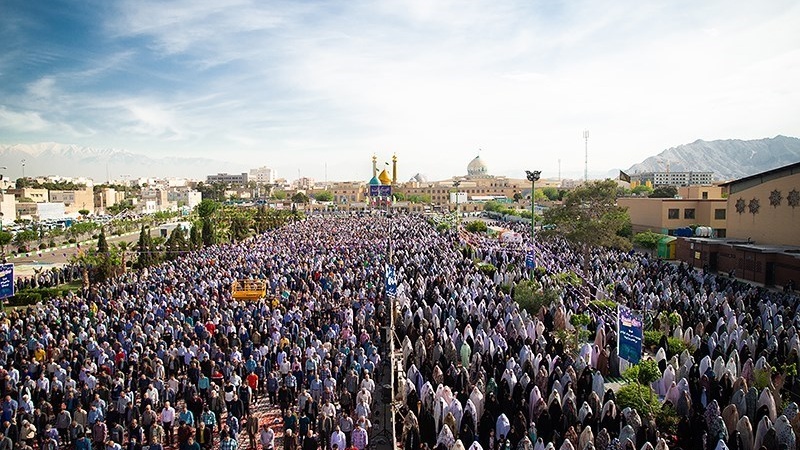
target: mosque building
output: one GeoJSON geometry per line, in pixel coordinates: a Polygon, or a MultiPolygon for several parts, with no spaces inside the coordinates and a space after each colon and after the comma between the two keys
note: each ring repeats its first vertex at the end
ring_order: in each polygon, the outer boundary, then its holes
{"type": "MultiPolygon", "coordinates": [[[[491,200],[502,201],[511,203],[515,197],[530,198],[530,182],[523,178],[518,179],[492,175],[488,166],[479,154],[467,163],[466,175],[457,175],[445,180],[429,181],[423,174],[417,173],[406,182],[398,182],[398,158],[394,154],[391,159],[391,166],[387,161],[384,168],[379,169],[378,156],[372,155],[372,175],[367,183],[351,182],[332,183],[327,189],[334,195],[334,203],[341,209],[366,209],[370,207],[369,186],[380,185],[391,185],[393,196],[402,200],[393,202],[392,208],[413,212],[422,212],[431,210],[452,211],[456,209],[456,191],[458,198],[458,209],[463,212],[483,211],[483,203],[491,200]],[[418,202],[419,198],[429,198],[431,202],[418,202]],[[417,202],[406,201],[410,198],[416,198],[417,202]]],[[[544,179],[542,185],[547,185],[544,179]]]]}

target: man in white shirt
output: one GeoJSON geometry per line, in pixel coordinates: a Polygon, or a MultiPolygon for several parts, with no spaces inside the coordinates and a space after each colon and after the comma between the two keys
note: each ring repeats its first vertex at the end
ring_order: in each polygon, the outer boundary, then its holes
{"type": "Polygon", "coordinates": [[[336,426],[330,437],[331,448],[337,448],[340,450],[344,450],[346,447],[346,438],[345,434],[341,430],[340,426],[336,424],[336,426]]]}
{"type": "Polygon", "coordinates": [[[165,445],[171,445],[173,433],[173,426],[176,414],[175,410],[168,401],[164,403],[164,407],[161,412],[161,420],[162,426],[164,430],[165,440],[165,445]]]}

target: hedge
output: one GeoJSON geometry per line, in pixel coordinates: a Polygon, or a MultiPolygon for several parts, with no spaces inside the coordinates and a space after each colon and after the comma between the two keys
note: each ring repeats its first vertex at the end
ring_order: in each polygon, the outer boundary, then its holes
{"type": "Polygon", "coordinates": [[[58,297],[65,297],[70,291],[69,289],[49,288],[37,288],[35,289],[27,289],[16,292],[14,296],[9,299],[8,304],[12,306],[23,306],[32,305],[44,301],[49,301],[58,297]]]}

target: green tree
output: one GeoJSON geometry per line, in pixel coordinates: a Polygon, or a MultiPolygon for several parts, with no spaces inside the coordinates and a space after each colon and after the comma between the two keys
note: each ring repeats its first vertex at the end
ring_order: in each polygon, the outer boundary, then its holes
{"type": "Polygon", "coordinates": [[[2,254],[5,255],[6,251],[6,247],[10,244],[14,236],[14,235],[9,232],[4,231],[0,231],[0,247],[2,250],[2,254]]]}
{"type": "Polygon", "coordinates": [[[488,228],[485,222],[480,220],[476,220],[470,222],[465,226],[466,230],[475,233],[485,233],[488,228]]]}
{"type": "Polygon", "coordinates": [[[330,202],[334,200],[334,196],[331,192],[326,190],[327,191],[321,191],[315,194],[314,195],[315,200],[319,202],[330,202]]]}
{"type": "Polygon", "coordinates": [[[292,194],[291,201],[294,203],[307,203],[309,202],[309,198],[305,193],[301,192],[296,192],[293,196],[292,194]]]}
{"type": "Polygon", "coordinates": [[[210,217],[220,209],[220,203],[216,201],[208,199],[203,199],[200,204],[197,205],[197,212],[200,218],[206,218],[210,217]]]}
{"type": "Polygon", "coordinates": [[[166,242],[166,249],[165,258],[168,260],[174,260],[189,250],[189,244],[186,239],[185,232],[181,226],[177,226],[171,233],[168,240],[166,242]]]}
{"type": "Polygon", "coordinates": [[[206,217],[202,219],[202,241],[204,246],[210,246],[215,244],[216,240],[215,231],[210,218],[206,217]]]}
{"type": "Polygon", "coordinates": [[[119,255],[115,252],[111,252],[103,228],[101,230],[98,239],[97,249],[95,255],[92,274],[94,280],[101,282],[105,281],[113,276],[115,269],[118,264],[119,255]]]}
{"type": "Polygon", "coordinates": [[[89,215],[90,211],[87,209],[82,209],[77,212],[80,214],[80,215],[85,217],[89,215]]]}
{"type": "Polygon", "coordinates": [[[658,246],[660,240],[665,237],[665,235],[653,232],[648,230],[648,231],[641,232],[636,234],[633,239],[634,243],[644,248],[651,250],[655,250],[658,246]]]}
{"type": "Polygon", "coordinates": [[[27,246],[31,242],[35,241],[38,237],[38,234],[35,230],[27,229],[17,232],[13,239],[13,244],[20,249],[28,250],[27,246]]]}
{"type": "Polygon", "coordinates": [[[201,226],[202,228],[202,224],[194,223],[190,231],[190,241],[192,249],[197,249],[201,248],[203,244],[201,226]]]}
{"type": "Polygon", "coordinates": [[[513,198],[515,202],[518,202],[523,199],[523,197],[521,193],[517,192],[515,194],[514,192],[513,198]]]}
{"type": "Polygon", "coordinates": [[[97,252],[102,255],[103,254],[107,254],[109,251],[109,247],[107,242],[105,233],[103,228],[102,227],[99,235],[98,238],[97,252]]]}
{"type": "Polygon", "coordinates": [[[632,194],[647,196],[651,196],[653,192],[653,188],[649,186],[642,184],[631,189],[632,194]]]}
{"type": "Polygon", "coordinates": [[[612,180],[589,182],[575,189],[564,198],[562,205],[548,209],[544,214],[544,223],[555,225],[554,229],[544,233],[557,233],[573,244],[581,247],[584,254],[584,268],[587,273],[590,260],[590,248],[601,246],[618,248],[627,250],[631,248],[631,242],[618,234],[631,222],[626,209],[616,206],[616,183],[612,180]]]}
{"type": "Polygon", "coordinates": [[[558,189],[554,187],[549,186],[541,189],[542,193],[551,201],[555,201],[559,199],[559,193],[558,189]]]}
{"type": "Polygon", "coordinates": [[[661,185],[654,188],[652,192],[649,197],[652,198],[674,198],[678,194],[676,186],[661,185]]]}
{"type": "Polygon", "coordinates": [[[272,198],[276,199],[277,200],[285,200],[287,197],[287,193],[283,190],[274,190],[272,193],[272,198]]]}
{"type": "Polygon", "coordinates": [[[156,260],[155,249],[152,238],[149,232],[149,227],[142,225],[140,232],[139,238],[137,243],[138,257],[137,265],[140,270],[149,267],[154,264],[156,260]]]}
{"type": "Polygon", "coordinates": [[[241,241],[248,237],[250,233],[250,220],[246,217],[238,216],[233,218],[232,217],[230,230],[231,234],[231,239],[234,241],[241,241]]]}
{"type": "Polygon", "coordinates": [[[408,201],[413,202],[411,203],[422,204],[431,203],[431,196],[427,194],[420,194],[418,195],[414,194],[416,195],[411,195],[407,197],[408,201]]]}

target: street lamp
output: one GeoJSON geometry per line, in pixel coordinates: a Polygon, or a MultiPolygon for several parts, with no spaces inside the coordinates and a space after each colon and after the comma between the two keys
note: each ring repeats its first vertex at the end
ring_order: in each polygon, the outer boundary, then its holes
{"type": "MultiPolygon", "coordinates": [[[[532,185],[531,194],[531,251],[534,252],[535,238],[535,182],[540,179],[541,172],[540,170],[528,171],[526,169],[526,174],[527,180],[531,181],[532,185]]],[[[534,267],[531,267],[530,272],[530,279],[533,280],[534,278],[534,267]]]]}
{"type": "Polygon", "coordinates": [[[458,187],[459,187],[461,183],[460,179],[453,182],[454,189],[455,187],[456,189],[455,195],[456,201],[456,208],[457,224],[457,228],[460,223],[459,201],[459,194],[458,187]]]}
{"type": "Polygon", "coordinates": [[[22,177],[24,180],[25,176],[25,169],[26,159],[22,159],[21,161],[22,169],[22,177]]]}

